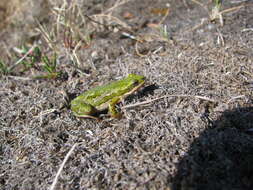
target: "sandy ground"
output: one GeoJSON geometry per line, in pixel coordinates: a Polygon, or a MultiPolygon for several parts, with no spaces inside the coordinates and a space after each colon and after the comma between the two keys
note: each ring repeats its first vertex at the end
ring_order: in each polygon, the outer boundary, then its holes
{"type": "Polygon", "coordinates": [[[1,73],[0,94],[0,189],[7,190],[60,189],[126,189],[151,190],[155,189],[174,190],[196,189],[249,190],[253,189],[253,65],[253,2],[236,0],[232,1],[223,1],[220,7],[216,9],[213,1],[143,0],[129,1],[101,1],[89,0],[84,3],[80,1],[28,1],[15,0],[0,4],[1,26],[1,42],[0,53],[2,62],[12,71],[1,73]],[[111,118],[105,113],[100,114],[101,121],[76,118],[70,110],[69,102],[87,89],[126,77],[130,72],[146,76],[145,86],[117,106],[124,115],[120,120],[111,118]],[[46,77],[45,62],[39,59],[30,66],[31,58],[17,51],[24,45],[29,49],[35,45],[41,49],[42,54],[51,58],[56,53],[57,64],[56,71],[63,73],[56,77],[46,77]],[[23,57],[25,62],[17,62],[23,57]]]}

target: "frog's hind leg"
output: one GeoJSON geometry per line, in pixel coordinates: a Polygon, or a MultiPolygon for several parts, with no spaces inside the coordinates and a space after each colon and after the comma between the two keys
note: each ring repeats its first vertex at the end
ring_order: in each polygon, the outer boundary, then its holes
{"type": "Polygon", "coordinates": [[[98,111],[95,107],[82,101],[81,99],[76,99],[71,102],[71,109],[73,112],[75,116],[83,118],[91,118],[95,119],[96,117],[94,116],[92,116],[98,112],[98,111]]]}

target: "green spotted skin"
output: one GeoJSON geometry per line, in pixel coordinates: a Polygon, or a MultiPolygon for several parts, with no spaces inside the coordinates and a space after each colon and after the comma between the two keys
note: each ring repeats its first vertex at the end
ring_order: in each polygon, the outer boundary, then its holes
{"type": "Polygon", "coordinates": [[[145,77],[140,75],[133,74],[129,74],[127,77],[117,81],[112,82],[106,85],[96,87],[89,90],[80,95],[73,100],[71,102],[71,109],[77,117],[89,117],[94,118],[91,116],[98,112],[108,108],[110,113],[113,117],[117,117],[118,114],[115,107],[115,104],[119,102],[125,98],[129,95],[133,93],[137,90],[143,85],[145,81],[145,77]]]}

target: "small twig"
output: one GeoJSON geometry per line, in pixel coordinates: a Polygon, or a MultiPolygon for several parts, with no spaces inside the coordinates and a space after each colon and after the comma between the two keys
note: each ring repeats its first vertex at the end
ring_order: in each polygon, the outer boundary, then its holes
{"type": "Polygon", "coordinates": [[[229,2],[232,4],[236,4],[250,1],[251,0],[236,0],[229,2]]]}
{"type": "Polygon", "coordinates": [[[190,0],[193,2],[204,8],[206,10],[208,9],[204,6],[205,5],[196,0],[190,0]]]}
{"type": "Polygon", "coordinates": [[[114,10],[115,8],[128,2],[132,0],[125,0],[120,2],[119,0],[119,3],[115,3],[114,6],[113,6],[105,11],[104,13],[108,13],[114,10]]]}
{"type": "Polygon", "coordinates": [[[16,76],[9,75],[6,77],[11,78],[15,80],[24,80],[22,81],[35,80],[32,78],[24,77],[16,76]]]}
{"type": "MultiPolygon", "coordinates": [[[[201,3],[197,0],[190,0],[193,2],[199,5],[205,9],[209,15],[209,20],[213,21],[213,20],[217,19],[221,20],[220,21],[221,26],[223,26],[223,19],[222,15],[225,13],[231,12],[232,11],[236,11],[243,7],[245,7],[245,5],[242,5],[226,9],[222,11],[218,10],[220,9],[216,7],[213,8],[211,13],[209,13],[208,9],[204,6],[205,5],[201,3]]],[[[208,22],[205,21],[208,21],[206,18],[203,22],[203,19],[202,22],[196,26],[195,25],[192,29],[186,30],[186,32],[193,31],[201,27],[208,22]]]]}
{"type": "MultiPolygon", "coordinates": [[[[95,23],[99,25],[101,25],[107,28],[109,28],[109,26],[103,23],[101,23],[97,21],[89,16],[85,14],[84,16],[88,18],[90,21],[95,23]]],[[[94,16],[93,14],[92,16],[94,16]]]]}
{"type": "Polygon", "coordinates": [[[63,161],[60,166],[60,168],[59,168],[57,173],[52,184],[50,188],[50,190],[54,190],[55,187],[58,181],[58,179],[63,169],[63,168],[71,154],[72,154],[75,148],[78,144],[81,144],[79,143],[75,143],[69,151],[65,157],[63,161]]]}
{"type": "Polygon", "coordinates": [[[161,20],[158,25],[161,25],[165,20],[169,13],[169,8],[167,9],[165,14],[161,20]]]}
{"type": "Polygon", "coordinates": [[[153,99],[149,100],[134,104],[130,105],[123,106],[122,109],[125,109],[134,107],[142,105],[151,103],[158,100],[171,97],[181,97],[185,98],[183,97],[189,98],[187,97],[194,98],[195,98],[211,102],[215,102],[213,103],[217,102],[216,100],[212,99],[209,98],[204,96],[200,96],[196,95],[197,96],[191,95],[167,95],[153,99]]]}
{"type": "Polygon", "coordinates": [[[241,31],[244,32],[253,31],[253,28],[246,28],[241,31]]]}
{"type": "Polygon", "coordinates": [[[238,95],[240,96],[232,97],[232,98],[228,100],[226,104],[228,104],[234,101],[235,100],[247,97],[244,95],[238,95]]]}
{"type": "Polygon", "coordinates": [[[45,115],[47,115],[56,111],[58,110],[56,109],[52,108],[54,109],[49,109],[41,112],[39,115],[35,116],[36,118],[41,117],[45,115]]]}
{"type": "Polygon", "coordinates": [[[121,35],[134,40],[139,41],[139,39],[133,35],[130,34],[126,32],[122,32],[121,35]]]}
{"type": "MultiPolygon", "coordinates": [[[[99,17],[107,19],[109,19],[115,22],[122,27],[127,29],[130,30],[131,30],[131,27],[129,25],[122,21],[118,18],[111,15],[103,14],[94,14],[96,15],[92,15],[92,17],[99,17]]],[[[107,26],[107,27],[112,25],[105,25],[107,26]]],[[[101,24],[104,25],[106,24],[104,24],[100,23],[101,26],[101,24]]]]}
{"type": "Polygon", "coordinates": [[[217,29],[218,35],[218,43],[219,45],[219,41],[223,47],[225,44],[225,42],[223,36],[220,31],[218,27],[217,29]]]}
{"type": "Polygon", "coordinates": [[[150,52],[146,53],[148,54],[143,54],[139,52],[138,47],[138,42],[139,42],[138,40],[135,44],[135,50],[137,55],[141,57],[143,57],[148,56],[150,52]]]}
{"type": "Polygon", "coordinates": [[[222,14],[230,12],[236,10],[236,11],[243,7],[246,7],[243,5],[239,6],[238,6],[226,9],[220,12],[220,14],[222,14]]]}
{"type": "Polygon", "coordinates": [[[36,21],[38,25],[38,29],[37,29],[42,35],[45,40],[50,47],[51,49],[55,51],[57,49],[54,47],[54,43],[53,40],[50,36],[49,32],[47,30],[45,26],[44,28],[42,24],[40,24],[40,23],[37,19],[36,21]]]}
{"type": "Polygon", "coordinates": [[[73,55],[76,60],[78,66],[82,65],[81,64],[80,60],[79,59],[77,53],[76,55],[76,51],[80,48],[78,47],[81,47],[82,43],[82,41],[79,41],[76,46],[75,46],[73,51],[73,55]]]}
{"type": "Polygon", "coordinates": [[[185,32],[192,32],[196,30],[204,25],[208,22],[208,19],[204,18],[202,20],[201,18],[201,23],[198,24],[192,28],[186,30],[185,32]]]}

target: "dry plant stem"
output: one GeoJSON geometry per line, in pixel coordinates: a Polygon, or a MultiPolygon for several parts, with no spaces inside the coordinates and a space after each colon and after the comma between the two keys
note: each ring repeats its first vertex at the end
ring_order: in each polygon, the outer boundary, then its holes
{"type": "Polygon", "coordinates": [[[140,39],[138,39],[134,36],[126,32],[124,32],[120,33],[124,36],[137,41],[140,39]]]}
{"type": "Polygon", "coordinates": [[[54,49],[54,44],[52,39],[51,38],[49,33],[46,29],[46,28],[42,26],[38,20],[37,19],[37,23],[39,27],[38,31],[39,30],[40,31],[43,37],[51,49],[55,51],[56,49],[55,47],[54,49]]]}
{"type": "MultiPolygon", "coordinates": [[[[241,6],[234,7],[218,12],[214,13],[216,14],[214,15],[208,13],[209,15],[209,20],[213,20],[219,18],[220,20],[221,26],[223,26],[223,21],[222,14],[227,13],[232,11],[236,11],[245,6],[246,5],[239,5],[241,6]]],[[[186,32],[193,31],[201,27],[205,24],[206,24],[208,20],[205,19],[205,20],[201,22],[201,23],[194,27],[188,30],[186,30],[186,32]]],[[[202,7],[208,12],[209,12],[207,8],[203,4],[196,0],[190,0],[193,2],[201,6],[202,7]]]]}
{"type": "Polygon", "coordinates": [[[132,0],[125,0],[121,1],[121,0],[117,2],[117,4],[116,2],[114,6],[110,8],[103,12],[106,14],[111,12],[116,8],[132,0]]]}
{"type": "Polygon", "coordinates": [[[35,116],[35,118],[42,117],[43,116],[54,112],[58,110],[56,109],[47,109],[49,110],[42,111],[39,115],[35,116]]]}
{"type": "Polygon", "coordinates": [[[24,81],[33,80],[33,78],[23,77],[17,76],[13,76],[9,75],[6,77],[11,78],[15,80],[23,80],[24,81]]]}
{"type": "Polygon", "coordinates": [[[75,143],[69,151],[65,157],[63,161],[60,166],[60,168],[59,168],[57,173],[52,184],[50,188],[50,190],[54,190],[55,187],[58,181],[58,179],[63,169],[63,168],[71,154],[72,154],[76,146],[80,144],[81,143],[75,143]]]}
{"type": "Polygon", "coordinates": [[[58,37],[60,33],[60,29],[61,19],[63,16],[65,19],[65,14],[64,14],[66,11],[67,4],[65,0],[64,2],[60,8],[55,8],[53,9],[57,11],[58,12],[53,11],[54,15],[55,13],[57,18],[56,21],[57,19],[56,30],[57,35],[58,37]]]}
{"type": "Polygon", "coordinates": [[[218,41],[222,44],[220,45],[225,46],[225,42],[222,34],[219,29],[220,28],[217,28],[218,36],[218,41]]]}
{"type": "Polygon", "coordinates": [[[232,11],[236,11],[239,10],[239,9],[244,7],[244,5],[239,5],[241,6],[234,7],[227,9],[224,10],[220,12],[220,14],[227,13],[232,11]]]}
{"type": "Polygon", "coordinates": [[[241,31],[244,32],[253,31],[253,28],[246,28],[241,31]]]}
{"type": "Polygon", "coordinates": [[[204,25],[208,22],[208,19],[204,19],[206,18],[202,19],[200,24],[198,24],[192,28],[189,29],[184,32],[191,32],[196,30],[204,25]]]}
{"type": "MultiPolygon", "coordinates": [[[[136,54],[141,57],[144,57],[149,55],[150,54],[150,50],[147,54],[141,54],[138,48],[138,43],[142,43],[146,41],[147,41],[149,40],[145,40],[145,36],[143,39],[139,38],[133,38],[129,37],[132,39],[136,40],[135,47],[136,54]]],[[[152,39],[152,36],[154,40],[158,40],[166,42],[170,42],[172,41],[169,41],[169,40],[165,38],[161,38],[160,36],[154,35],[146,35],[146,37],[151,37],[152,39]]],[[[154,53],[157,51],[152,52],[154,53]]],[[[173,43],[173,40],[172,42],[173,43]]]]}
{"type": "Polygon", "coordinates": [[[160,25],[164,22],[167,17],[169,13],[169,7],[166,12],[166,13],[161,20],[158,25],[160,25]]]}
{"type": "Polygon", "coordinates": [[[80,66],[81,64],[81,63],[79,59],[77,53],[76,55],[76,51],[80,48],[78,47],[81,47],[82,43],[80,40],[75,47],[73,51],[73,56],[76,60],[77,61],[77,65],[80,66]]]}
{"type": "Polygon", "coordinates": [[[21,58],[14,64],[12,64],[14,65],[10,67],[10,70],[14,69],[18,64],[19,64],[32,52],[36,46],[37,45],[33,45],[22,58],[21,58]]]}
{"type": "Polygon", "coordinates": [[[233,97],[226,102],[226,104],[228,104],[238,99],[241,99],[247,97],[245,95],[241,95],[239,96],[233,97]]]}
{"type": "Polygon", "coordinates": [[[205,5],[196,0],[190,0],[193,2],[201,6],[202,7],[207,10],[205,6],[203,6],[205,5]]]}
{"type": "Polygon", "coordinates": [[[138,103],[130,105],[124,106],[121,108],[124,109],[130,108],[142,105],[151,103],[158,100],[171,97],[179,97],[186,98],[190,97],[191,98],[195,98],[211,102],[216,103],[217,101],[204,96],[200,96],[196,95],[197,96],[191,95],[167,95],[157,98],[146,101],[145,101],[138,103]]]}
{"type": "MultiPolygon", "coordinates": [[[[80,69],[78,68],[81,66],[81,62],[76,52],[82,44],[82,43],[80,40],[75,47],[72,53],[68,53],[70,56],[72,60],[76,60],[77,64],[77,66],[75,66],[75,67],[79,73],[81,73],[83,75],[90,76],[90,75],[85,73],[80,69]]],[[[96,68],[95,69],[96,71],[96,68]]]]}
{"type": "Polygon", "coordinates": [[[125,23],[116,17],[110,15],[104,14],[98,14],[90,16],[94,18],[100,17],[104,17],[110,20],[114,20],[116,23],[125,28],[131,30],[131,27],[129,26],[125,23]]]}
{"type": "Polygon", "coordinates": [[[138,49],[138,42],[139,42],[138,40],[135,44],[135,50],[137,55],[141,57],[144,57],[149,55],[151,53],[149,52],[146,54],[141,54],[138,49]]]}
{"type": "MultiPolygon", "coordinates": [[[[5,47],[4,48],[6,52],[6,54],[9,56],[7,57],[12,57],[12,55],[8,47],[7,48],[7,44],[4,42],[0,44],[0,45],[5,47]]],[[[1,38],[1,33],[0,36],[1,38]]]]}
{"type": "MultiPolygon", "coordinates": [[[[108,27],[108,26],[95,20],[91,18],[92,17],[85,14],[84,16],[88,18],[90,21],[100,25],[102,25],[106,27],[108,27]]],[[[94,16],[93,14],[92,16],[94,16]]]]}

